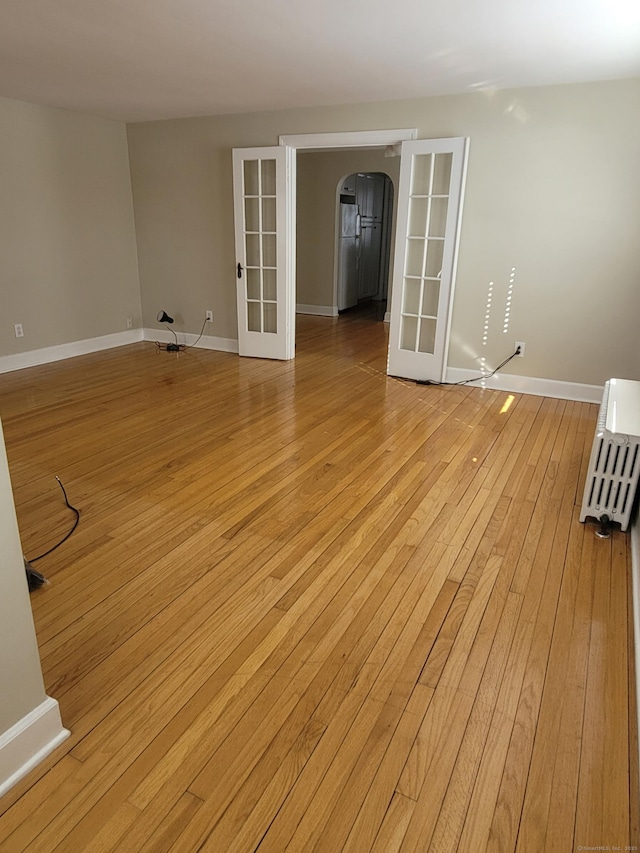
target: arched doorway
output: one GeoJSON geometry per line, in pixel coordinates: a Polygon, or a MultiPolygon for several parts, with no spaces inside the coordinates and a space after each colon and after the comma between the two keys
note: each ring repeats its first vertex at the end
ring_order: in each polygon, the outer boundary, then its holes
{"type": "Polygon", "coordinates": [[[380,303],[383,314],[388,292],[393,204],[393,184],[389,176],[381,172],[358,172],[349,175],[341,181],[338,187],[337,220],[337,302],[339,313],[365,303],[374,301],[380,303]]]}

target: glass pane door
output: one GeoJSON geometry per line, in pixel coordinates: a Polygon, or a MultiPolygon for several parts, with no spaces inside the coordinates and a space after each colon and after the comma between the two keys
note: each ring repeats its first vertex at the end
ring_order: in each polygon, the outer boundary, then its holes
{"type": "Polygon", "coordinates": [[[294,289],[287,252],[286,239],[288,221],[292,214],[290,202],[288,161],[292,150],[279,146],[271,148],[234,150],[234,195],[237,265],[237,297],[239,354],[248,356],[285,359],[293,357],[294,289]]]}
{"type": "Polygon", "coordinates": [[[403,144],[398,205],[398,218],[392,299],[388,373],[393,375],[440,381],[444,374],[454,280],[457,234],[461,211],[462,187],[466,149],[466,139],[422,140],[403,144]]]}

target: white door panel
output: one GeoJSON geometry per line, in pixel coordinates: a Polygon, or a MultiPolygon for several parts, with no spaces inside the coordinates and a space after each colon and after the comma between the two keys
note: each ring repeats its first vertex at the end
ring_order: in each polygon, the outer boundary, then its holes
{"type": "Polygon", "coordinates": [[[409,378],[442,381],[446,365],[465,174],[468,140],[464,138],[404,141],[401,151],[401,165],[397,209],[397,217],[388,365],[388,374],[409,378]]]}
{"type": "Polygon", "coordinates": [[[278,359],[293,359],[295,350],[295,253],[288,251],[295,219],[295,201],[292,190],[295,161],[292,149],[281,145],[267,148],[233,149],[233,160],[237,302],[239,355],[278,359]]]}

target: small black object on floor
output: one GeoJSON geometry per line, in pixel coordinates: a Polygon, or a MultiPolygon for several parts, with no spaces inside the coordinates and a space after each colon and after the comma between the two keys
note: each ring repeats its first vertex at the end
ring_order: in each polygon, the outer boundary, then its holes
{"type": "Polygon", "coordinates": [[[25,557],[24,562],[29,590],[31,592],[41,587],[48,582],[46,578],[32,567],[25,557]]]}
{"type": "Polygon", "coordinates": [[[604,514],[599,517],[598,522],[598,526],[594,534],[599,538],[604,539],[610,538],[611,534],[612,527],[612,523],[608,515],[604,514]]]}

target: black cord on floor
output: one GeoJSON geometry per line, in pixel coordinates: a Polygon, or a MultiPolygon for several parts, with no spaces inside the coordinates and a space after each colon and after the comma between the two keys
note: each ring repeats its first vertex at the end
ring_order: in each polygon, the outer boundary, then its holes
{"type": "Polygon", "coordinates": [[[177,352],[183,351],[186,347],[182,344],[162,344],[156,340],[156,346],[160,351],[177,352]]]}
{"type": "Polygon", "coordinates": [[[447,386],[456,386],[465,385],[471,382],[479,381],[487,379],[491,377],[515,357],[520,354],[518,348],[514,353],[509,356],[497,366],[494,370],[487,374],[456,382],[441,382],[430,380],[414,380],[415,384],[422,385],[447,386]]]}
{"type": "Polygon", "coordinates": [[[80,514],[79,510],[70,504],[65,488],[60,478],[56,475],[55,479],[57,480],[63,493],[66,505],[75,515],[75,520],[73,526],[65,536],[54,546],[45,552],[35,557],[28,560],[30,564],[39,560],[50,554],[59,547],[70,537],[77,527],[80,519],[80,514]]]}

